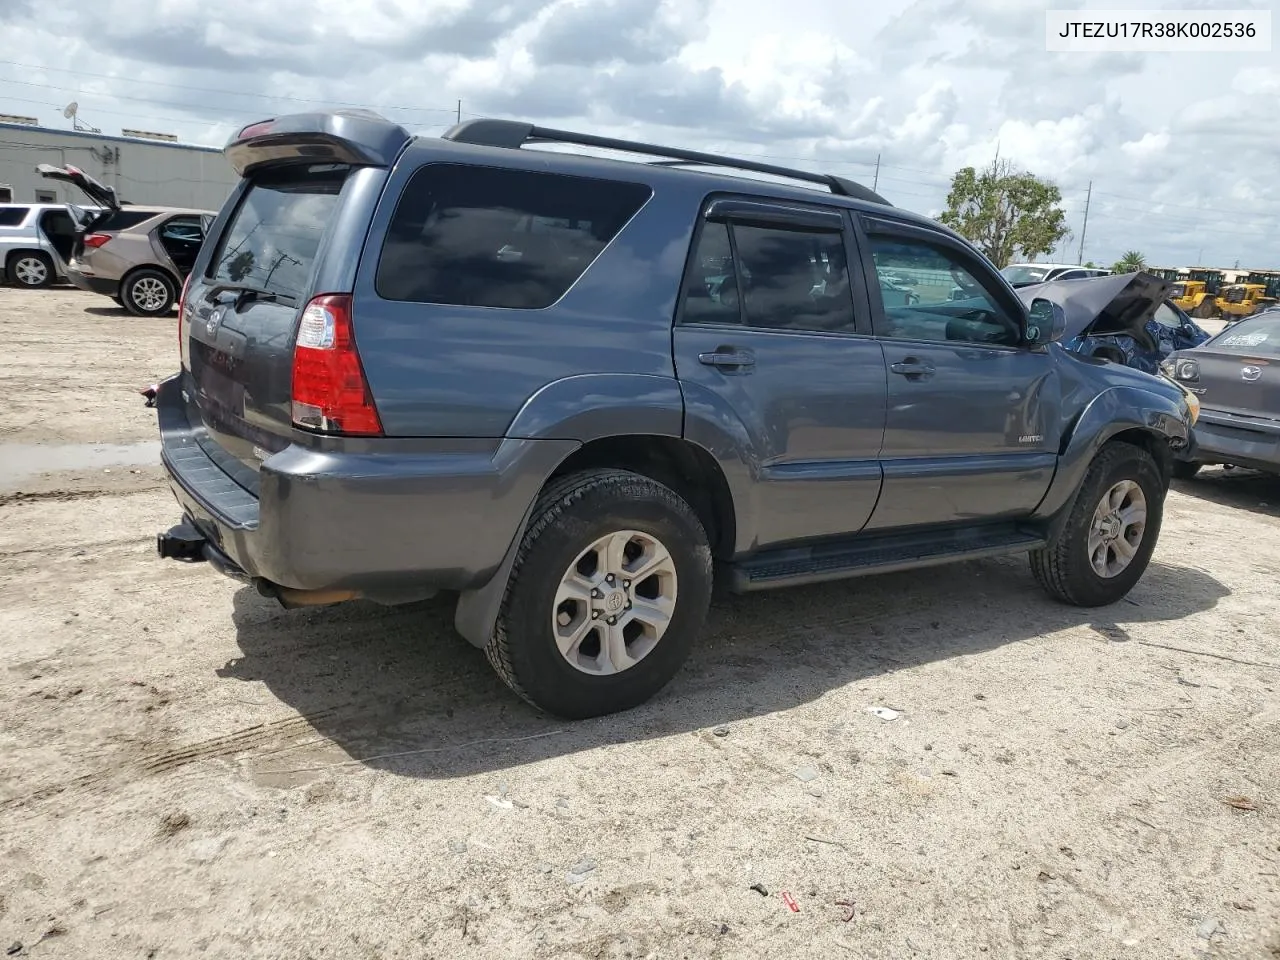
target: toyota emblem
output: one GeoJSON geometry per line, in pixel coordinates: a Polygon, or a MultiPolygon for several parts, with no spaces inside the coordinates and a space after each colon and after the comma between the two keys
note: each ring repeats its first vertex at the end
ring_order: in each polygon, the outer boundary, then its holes
{"type": "Polygon", "coordinates": [[[225,306],[219,306],[211,312],[206,323],[206,334],[213,335],[222,321],[226,310],[225,306]]]}
{"type": "Polygon", "coordinates": [[[1260,367],[1252,365],[1246,365],[1242,367],[1241,374],[1243,380],[1252,382],[1257,381],[1260,377],[1262,372],[1260,367]]]}

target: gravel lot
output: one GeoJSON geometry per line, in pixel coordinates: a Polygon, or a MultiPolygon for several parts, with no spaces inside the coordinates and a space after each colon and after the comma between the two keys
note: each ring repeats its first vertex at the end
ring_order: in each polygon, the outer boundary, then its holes
{"type": "Polygon", "coordinates": [[[509,694],[479,655],[450,631],[450,612],[438,603],[391,610],[363,604],[289,612],[202,567],[155,560],[153,534],[179,518],[147,447],[108,467],[92,461],[47,473],[24,445],[153,442],[155,418],[134,392],[175,367],[175,321],[132,319],[105,299],[61,288],[34,292],[0,288],[0,461],[8,475],[0,490],[0,947],[32,957],[531,958],[674,957],[1051,958],[1280,957],[1280,603],[1280,481],[1214,470],[1172,492],[1157,558],[1128,603],[1087,612],[1046,600],[1018,558],[718,602],[704,642],[677,681],[647,708],[598,721],[565,725],[539,715],[509,694]],[[901,711],[885,721],[867,707],[901,711]]]}

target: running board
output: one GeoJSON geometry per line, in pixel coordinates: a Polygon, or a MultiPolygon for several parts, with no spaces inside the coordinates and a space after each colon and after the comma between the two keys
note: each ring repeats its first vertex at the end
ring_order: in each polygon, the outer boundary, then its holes
{"type": "Polygon", "coordinates": [[[923,531],[919,533],[863,536],[838,542],[765,551],[730,567],[727,587],[734,592],[745,592],[843,579],[857,576],[907,570],[953,562],[1028,552],[1046,546],[1043,536],[1010,524],[978,528],[923,531]]]}

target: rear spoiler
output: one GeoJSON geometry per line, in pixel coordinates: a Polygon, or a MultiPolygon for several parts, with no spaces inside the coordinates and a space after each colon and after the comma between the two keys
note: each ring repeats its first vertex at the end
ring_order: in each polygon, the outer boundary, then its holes
{"type": "Polygon", "coordinates": [[[340,163],[365,166],[389,166],[412,137],[405,129],[372,112],[360,111],[297,114],[255,122],[244,127],[231,137],[223,152],[239,176],[243,177],[263,166],[300,163],[340,163]]]}

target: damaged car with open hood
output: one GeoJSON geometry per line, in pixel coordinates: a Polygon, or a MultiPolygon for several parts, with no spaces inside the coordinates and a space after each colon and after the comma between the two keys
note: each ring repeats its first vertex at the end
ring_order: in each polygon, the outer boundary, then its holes
{"type": "Polygon", "coordinates": [[[76,167],[39,164],[36,169],[44,178],[75,185],[97,209],[88,210],[72,203],[67,207],[77,227],[66,269],[66,278],[78,288],[110,297],[135,316],[157,316],[166,314],[175,306],[186,278],[192,268],[215,212],[206,210],[124,204],[113,187],[102,184],[76,167]]]}
{"type": "Polygon", "coordinates": [[[1138,272],[1085,279],[1072,279],[1017,286],[1017,294],[1028,306],[1039,297],[1061,305],[1067,317],[1067,327],[1062,344],[1066,349],[1083,355],[1132,367],[1153,375],[1160,375],[1162,362],[1174,351],[1189,349],[1207,341],[1210,335],[1170,301],[1173,284],[1145,272],[1138,272]]]}

